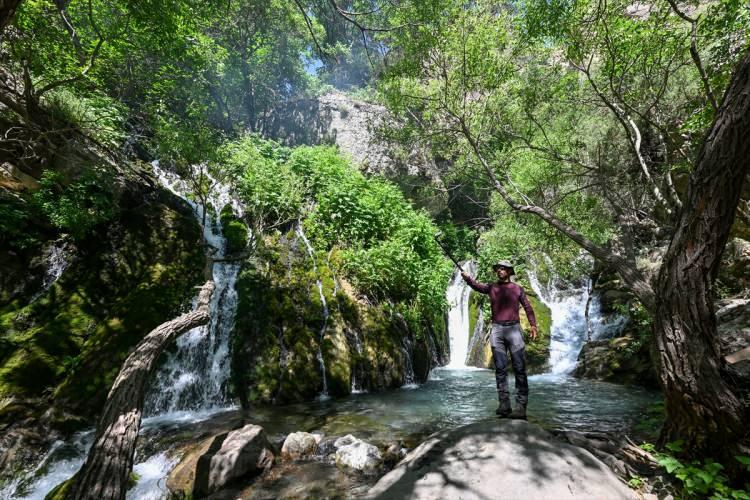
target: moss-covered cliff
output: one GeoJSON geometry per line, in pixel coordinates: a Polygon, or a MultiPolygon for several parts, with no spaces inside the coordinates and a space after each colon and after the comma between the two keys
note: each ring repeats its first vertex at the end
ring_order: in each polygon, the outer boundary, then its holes
{"type": "Polygon", "coordinates": [[[342,396],[350,393],[353,385],[358,389],[373,390],[403,385],[412,371],[417,380],[425,380],[431,367],[437,362],[437,354],[427,346],[444,343],[443,339],[434,338],[444,332],[444,325],[437,325],[428,336],[433,338],[416,338],[396,306],[384,303],[372,304],[359,300],[350,285],[334,275],[328,263],[335,255],[317,255],[315,268],[300,238],[294,231],[283,235],[267,236],[246,264],[237,285],[240,299],[232,345],[232,363],[234,387],[244,406],[257,402],[279,403],[312,399],[323,391],[323,380],[320,362],[317,358],[319,347],[324,360],[328,393],[332,396],[342,396]],[[328,314],[326,319],[316,280],[320,280],[328,314]]]}
{"type": "MultiPolygon", "coordinates": [[[[129,349],[158,324],[169,319],[189,304],[193,286],[201,282],[204,258],[200,240],[200,230],[188,207],[178,199],[146,182],[128,185],[120,197],[119,215],[105,224],[98,226],[86,237],[71,244],[69,266],[47,291],[36,297],[38,291],[29,286],[19,291],[3,290],[2,297],[10,299],[0,303],[0,329],[3,333],[0,354],[0,398],[5,402],[0,409],[0,422],[27,418],[36,419],[43,410],[52,407],[56,414],[71,413],[80,426],[99,411],[110,385],[129,349]]],[[[20,256],[13,248],[0,248],[8,261],[22,262],[26,259],[40,259],[32,253],[20,256]]],[[[54,415],[50,424],[67,428],[71,421],[54,415]]],[[[39,283],[39,279],[30,279],[29,283],[39,283]]]]}

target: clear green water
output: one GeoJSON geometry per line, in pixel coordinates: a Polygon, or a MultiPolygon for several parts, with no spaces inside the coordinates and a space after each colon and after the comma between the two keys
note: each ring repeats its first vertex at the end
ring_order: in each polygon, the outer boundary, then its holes
{"type": "MultiPolygon", "coordinates": [[[[284,434],[293,430],[321,431],[329,435],[352,433],[363,439],[382,441],[420,437],[433,432],[493,417],[497,405],[494,372],[487,370],[458,370],[438,369],[433,371],[429,381],[419,386],[369,394],[356,394],[341,400],[331,400],[277,407],[257,408],[248,416],[274,434],[284,434]]],[[[569,376],[545,374],[530,377],[529,420],[549,429],[557,428],[622,432],[633,427],[647,416],[647,408],[662,398],[659,394],[642,388],[574,378],[569,376]]]]}

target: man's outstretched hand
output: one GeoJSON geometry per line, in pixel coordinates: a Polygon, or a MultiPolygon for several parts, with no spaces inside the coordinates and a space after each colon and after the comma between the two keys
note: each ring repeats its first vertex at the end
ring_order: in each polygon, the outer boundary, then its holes
{"type": "Polygon", "coordinates": [[[530,330],[530,334],[531,340],[536,340],[538,336],[538,331],[536,326],[532,326],[530,330]]]}

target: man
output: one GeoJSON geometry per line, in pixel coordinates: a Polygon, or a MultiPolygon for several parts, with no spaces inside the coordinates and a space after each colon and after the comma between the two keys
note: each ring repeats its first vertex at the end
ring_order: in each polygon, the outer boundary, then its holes
{"type": "Polygon", "coordinates": [[[496,412],[497,416],[518,419],[526,419],[526,408],[528,400],[528,384],[525,366],[525,345],[519,322],[519,305],[523,306],[531,327],[531,340],[537,339],[536,319],[531,305],[522,287],[510,280],[515,271],[509,261],[500,261],[492,266],[499,280],[491,284],[479,283],[466,273],[462,273],[463,278],[471,288],[478,292],[489,295],[492,315],[492,326],[490,340],[492,348],[499,402],[499,406],[496,412]],[[507,381],[507,361],[506,349],[510,351],[510,355],[516,382],[516,408],[512,412],[507,381]]]}

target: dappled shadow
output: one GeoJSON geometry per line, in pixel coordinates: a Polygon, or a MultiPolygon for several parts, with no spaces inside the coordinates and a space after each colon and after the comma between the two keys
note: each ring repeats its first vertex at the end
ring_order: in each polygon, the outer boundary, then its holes
{"type": "Polygon", "coordinates": [[[373,488],[367,497],[382,499],[411,498],[444,498],[453,497],[483,499],[506,498],[610,498],[628,498],[627,492],[605,465],[584,450],[558,441],[551,435],[534,424],[522,421],[500,420],[493,419],[435,434],[407,456],[399,465],[373,488]]]}

